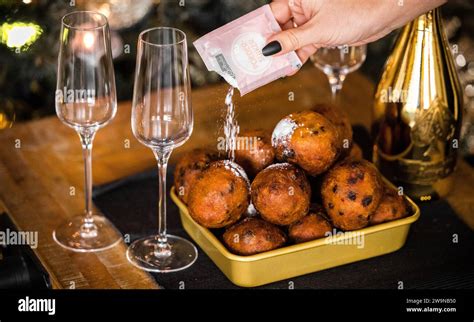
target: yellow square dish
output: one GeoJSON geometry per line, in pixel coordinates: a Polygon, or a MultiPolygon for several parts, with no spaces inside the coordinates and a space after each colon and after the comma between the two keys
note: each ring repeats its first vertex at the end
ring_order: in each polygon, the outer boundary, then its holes
{"type": "Polygon", "coordinates": [[[303,243],[291,245],[270,251],[250,256],[240,256],[229,252],[219,239],[208,229],[195,222],[189,214],[187,207],[178,197],[173,186],[170,193],[172,199],[179,208],[182,224],[186,231],[200,247],[212,260],[233,284],[244,287],[254,287],[350,263],[393,252],[401,248],[405,243],[409,231],[410,225],[418,219],[420,215],[419,207],[409,198],[405,197],[411,209],[411,213],[408,217],[346,233],[339,233],[331,237],[327,237],[303,243]]]}

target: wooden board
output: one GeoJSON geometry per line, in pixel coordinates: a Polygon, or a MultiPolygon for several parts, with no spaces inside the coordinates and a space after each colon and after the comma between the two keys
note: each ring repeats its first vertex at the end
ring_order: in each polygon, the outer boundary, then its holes
{"type": "MultiPolygon", "coordinates": [[[[127,262],[125,256],[126,244],[121,244],[107,251],[90,254],[79,254],[68,251],[56,245],[52,238],[52,230],[63,220],[83,211],[83,163],[80,144],[76,133],[64,125],[54,116],[33,122],[16,124],[11,129],[0,131],[0,198],[6,211],[20,230],[39,232],[39,244],[35,252],[51,276],[55,288],[155,288],[159,287],[150,275],[137,269],[127,262]]],[[[330,97],[326,76],[309,66],[296,75],[276,82],[241,98],[237,95],[236,102],[239,122],[242,129],[249,128],[272,129],[279,119],[292,112],[312,107],[315,103],[329,101],[330,97]]],[[[95,185],[107,183],[133,174],[155,166],[155,162],[151,151],[140,144],[131,133],[130,124],[131,102],[121,102],[116,118],[106,127],[98,132],[94,145],[93,156],[93,176],[95,185]]],[[[221,117],[224,111],[224,99],[228,86],[224,84],[196,90],[192,93],[195,113],[194,133],[188,142],[174,152],[171,163],[186,150],[205,145],[216,146],[218,137],[223,136],[221,117]]],[[[374,85],[358,72],[348,76],[342,95],[342,103],[354,124],[369,125],[374,85]]],[[[474,191],[470,182],[462,178],[473,177],[472,169],[461,162],[459,183],[448,201],[466,222],[474,227],[473,201],[474,191]]]]}

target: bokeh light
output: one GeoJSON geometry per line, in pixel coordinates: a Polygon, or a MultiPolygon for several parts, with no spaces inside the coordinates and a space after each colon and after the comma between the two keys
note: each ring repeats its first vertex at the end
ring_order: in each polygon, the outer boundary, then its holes
{"type": "Polygon", "coordinates": [[[43,31],[39,25],[33,23],[17,22],[11,23],[3,23],[0,27],[0,42],[4,44],[9,48],[25,50],[39,38],[43,31]]]}

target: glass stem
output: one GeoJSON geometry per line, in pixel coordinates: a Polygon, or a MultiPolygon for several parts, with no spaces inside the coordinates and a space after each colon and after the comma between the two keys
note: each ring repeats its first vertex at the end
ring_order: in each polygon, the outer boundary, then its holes
{"type": "Polygon", "coordinates": [[[84,191],[85,195],[85,214],[84,223],[81,228],[81,235],[86,238],[89,237],[95,237],[97,234],[97,228],[93,221],[92,202],[92,150],[93,142],[95,135],[95,131],[84,130],[78,133],[81,140],[84,161],[85,183],[84,191]]]}
{"type": "Polygon", "coordinates": [[[331,88],[332,98],[332,102],[337,105],[340,101],[339,97],[340,92],[342,89],[344,81],[346,77],[346,75],[337,73],[338,74],[334,74],[328,75],[329,83],[331,88]]]}
{"type": "Polygon", "coordinates": [[[166,198],[167,200],[166,191],[166,185],[167,167],[168,161],[172,151],[171,149],[153,149],[158,165],[159,186],[158,205],[158,233],[157,237],[158,247],[156,251],[158,253],[160,253],[156,255],[164,255],[169,252],[169,245],[167,240],[166,227],[166,198]]]}

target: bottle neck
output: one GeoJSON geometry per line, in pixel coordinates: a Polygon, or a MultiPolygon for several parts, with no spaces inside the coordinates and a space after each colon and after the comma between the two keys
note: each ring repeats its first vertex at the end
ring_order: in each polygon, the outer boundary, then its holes
{"type": "Polygon", "coordinates": [[[420,16],[412,22],[411,27],[419,31],[428,32],[434,33],[439,28],[442,26],[442,21],[440,17],[440,14],[439,9],[434,9],[420,16]]]}

